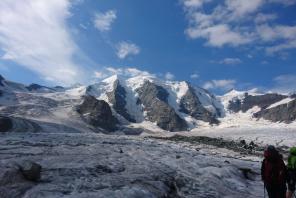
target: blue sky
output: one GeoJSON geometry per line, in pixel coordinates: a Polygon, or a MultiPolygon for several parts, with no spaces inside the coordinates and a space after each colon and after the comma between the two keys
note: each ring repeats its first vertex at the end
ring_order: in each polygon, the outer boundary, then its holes
{"type": "Polygon", "coordinates": [[[0,73],[8,79],[28,84],[33,82],[48,85],[82,83],[92,83],[115,73],[121,73],[128,68],[136,68],[142,71],[147,71],[167,80],[186,80],[217,93],[222,93],[232,88],[243,90],[257,88],[267,91],[273,91],[290,92],[295,90],[296,80],[296,0],[185,0],[152,0],[148,1],[128,0],[110,0],[106,1],[82,0],[21,0],[1,0],[0,5],[0,73]]]}

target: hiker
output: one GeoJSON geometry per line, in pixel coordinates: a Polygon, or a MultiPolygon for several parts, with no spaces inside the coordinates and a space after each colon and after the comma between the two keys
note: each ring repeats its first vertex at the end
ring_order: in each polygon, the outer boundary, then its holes
{"type": "Polygon", "coordinates": [[[286,184],[287,172],[285,164],[283,160],[283,157],[279,153],[274,146],[268,146],[266,150],[264,152],[264,161],[263,159],[261,170],[262,180],[267,191],[268,195],[269,198],[285,198],[286,196],[286,184]]]}
{"type": "Polygon", "coordinates": [[[288,190],[286,198],[292,198],[293,195],[295,191],[296,177],[296,147],[293,147],[290,149],[290,153],[288,158],[288,162],[287,169],[288,169],[287,176],[288,190]]]}

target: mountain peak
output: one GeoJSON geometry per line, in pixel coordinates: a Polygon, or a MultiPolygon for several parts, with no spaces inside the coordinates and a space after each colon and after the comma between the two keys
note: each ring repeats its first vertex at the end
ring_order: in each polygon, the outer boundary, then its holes
{"type": "Polygon", "coordinates": [[[109,83],[113,83],[117,80],[119,80],[119,75],[115,74],[116,75],[113,75],[109,77],[104,79],[102,82],[109,84],[109,83]]]}
{"type": "Polygon", "coordinates": [[[5,80],[5,79],[0,73],[0,81],[5,80]]]}

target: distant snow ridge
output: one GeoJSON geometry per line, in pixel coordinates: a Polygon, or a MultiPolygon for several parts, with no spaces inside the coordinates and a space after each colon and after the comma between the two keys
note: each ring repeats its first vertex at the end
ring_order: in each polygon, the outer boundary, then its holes
{"type": "Polygon", "coordinates": [[[87,86],[81,85],[76,85],[69,88],[59,87],[47,87],[36,84],[32,84],[28,86],[18,83],[12,82],[0,76],[0,115],[9,116],[15,116],[27,119],[66,125],[84,130],[102,131],[104,128],[113,129],[120,131],[130,131],[132,128],[138,132],[138,127],[144,130],[159,131],[187,131],[196,128],[231,127],[233,124],[242,126],[246,123],[253,123],[268,124],[268,122],[277,122],[290,123],[295,121],[296,117],[295,102],[296,98],[292,95],[291,96],[274,93],[259,93],[255,90],[246,91],[246,92],[233,90],[222,96],[217,97],[206,90],[184,81],[166,81],[144,72],[140,72],[136,75],[127,77],[126,75],[114,75],[96,83],[87,86]],[[112,115],[118,122],[109,122],[111,126],[96,124],[92,121],[101,120],[95,116],[105,115],[99,112],[101,108],[97,108],[96,112],[91,115],[91,119],[84,114],[82,115],[77,112],[78,106],[82,104],[85,96],[93,96],[97,101],[92,102],[103,105],[102,101],[109,105],[112,115]]]}
{"type": "Polygon", "coordinates": [[[290,123],[296,121],[296,106],[295,108],[296,99],[292,96],[285,95],[276,93],[268,93],[264,94],[262,93],[258,93],[254,90],[243,92],[233,90],[220,97],[221,101],[225,107],[227,112],[227,115],[225,120],[230,119],[235,119],[234,115],[239,114],[235,117],[241,117],[242,114],[245,114],[244,119],[239,121],[240,123],[244,122],[249,123],[248,120],[252,119],[256,120],[261,119],[267,120],[273,122],[277,122],[290,123]]]}
{"type": "Polygon", "coordinates": [[[104,100],[109,103],[109,104],[120,117],[131,123],[140,123],[146,121],[152,122],[164,130],[173,131],[187,130],[193,127],[192,123],[194,123],[194,128],[199,121],[211,124],[217,124],[218,122],[217,118],[223,114],[223,105],[211,94],[202,88],[194,87],[187,82],[183,82],[163,81],[151,75],[139,75],[131,77],[126,77],[118,75],[114,75],[95,84],[91,85],[86,88],[86,94],[94,96],[99,100],[104,100]],[[186,102],[186,96],[188,97],[189,94],[192,100],[186,102]],[[190,123],[186,123],[186,121],[192,122],[190,123]],[[164,113],[167,115],[160,115],[164,113]],[[148,98],[147,96],[152,96],[148,98]]]}

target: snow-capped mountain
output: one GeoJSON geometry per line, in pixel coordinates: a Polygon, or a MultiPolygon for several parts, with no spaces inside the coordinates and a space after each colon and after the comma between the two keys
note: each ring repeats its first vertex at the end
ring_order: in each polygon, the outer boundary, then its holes
{"type": "Polygon", "coordinates": [[[288,124],[294,122],[296,114],[295,113],[296,108],[295,107],[296,99],[295,95],[286,95],[275,93],[260,93],[255,90],[251,90],[243,92],[241,91],[231,90],[231,91],[220,97],[219,98],[225,109],[226,115],[222,120],[241,119],[238,123],[240,123],[248,120],[252,120],[255,122],[263,124],[267,124],[274,123],[284,123],[288,124]]]}
{"type": "Polygon", "coordinates": [[[231,127],[235,125],[242,125],[250,120],[255,123],[266,124],[274,122],[292,123],[296,118],[296,97],[272,93],[258,93],[254,90],[243,92],[233,90],[222,96],[217,97],[206,90],[192,85],[187,82],[165,81],[148,74],[140,74],[132,77],[128,77],[117,75],[112,76],[94,84],[73,86],[69,88],[59,87],[49,87],[33,84],[27,86],[22,84],[9,81],[1,76],[0,81],[0,114],[11,120],[11,126],[38,129],[42,123],[58,124],[70,129],[73,128],[77,130],[86,128],[93,131],[129,131],[133,129],[136,134],[139,128],[148,130],[167,131],[185,131],[205,127],[231,127]]]}

